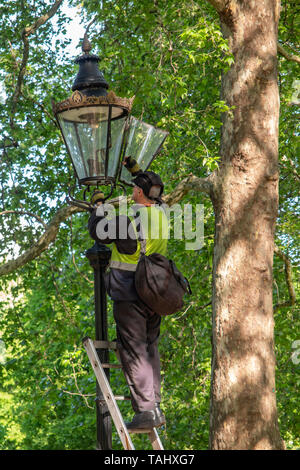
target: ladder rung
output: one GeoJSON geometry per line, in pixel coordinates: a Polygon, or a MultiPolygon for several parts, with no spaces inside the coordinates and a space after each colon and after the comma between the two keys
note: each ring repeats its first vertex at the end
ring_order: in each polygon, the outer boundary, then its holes
{"type": "Polygon", "coordinates": [[[128,429],[128,432],[131,434],[148,434],[152,431],[148,429],[128,429]]]}
{"type": "Polygon", "coordinates": [[[105,368],[122,368],[122,365],[121,364],[105,363],[101,363],[102,367],[105,368]]]}
{"type": "MultiPolygon", "coordinates": [[[[116,400],[120,400],[118,401],[125,400],[131,400],[131,397],[130,396],[114,395],[115,399],[116,400]]],[[[99,402],[105,402],[105,399],[98,399],[99,402]]]]}
{"type": "Polygon", "coordinates": [[[131,400],[131,397],[129,396],[122,396],[116,395],[115,398],[117,400],[131,400]]]}
{"type": "Polygon", "coordinates": [[[114,342],[99,340],[94,340],[93,342],[96,349],[106,349],[117,350],[117,346],[116,342],[112,341],[114,342]]]}

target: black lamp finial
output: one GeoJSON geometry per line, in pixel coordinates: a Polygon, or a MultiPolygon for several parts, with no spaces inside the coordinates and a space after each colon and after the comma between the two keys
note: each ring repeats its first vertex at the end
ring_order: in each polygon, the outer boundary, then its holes
{"type": "Polygon", "coordinates": [[[96,96],[107,95],[108,84],[104,78],[103,74],[99,71],[98,63],[100,59],[97,55],[90,54],[92,47],[86,32],[82,43],[82,48],[83,54],[75,59],[75,63],[79,63],[79,70],[77,75],[75,78],[72,88],[73,91],[78,90],[87,95],[91,94],[96,96]]]}

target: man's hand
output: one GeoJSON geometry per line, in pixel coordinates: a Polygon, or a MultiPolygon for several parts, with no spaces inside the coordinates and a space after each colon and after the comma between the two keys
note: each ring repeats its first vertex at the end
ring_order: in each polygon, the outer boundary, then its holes
{"type": "Polygon", "coordinates": [[[97,206],[101,205],[104,201],[104,199],[105,197],[103,192],[99,191],[94,191],[93,195],[92,193],[91,202],[92,204],[97,206]]]}
{"type": "Polygon", "coordinates": [[[133,175],[139,171],[141,170],[139,165],[138,164],[135,159],[134,159],[130,156],[126,156],[124,159],[124,161],[122,163],[129,172],[133,175]]]}

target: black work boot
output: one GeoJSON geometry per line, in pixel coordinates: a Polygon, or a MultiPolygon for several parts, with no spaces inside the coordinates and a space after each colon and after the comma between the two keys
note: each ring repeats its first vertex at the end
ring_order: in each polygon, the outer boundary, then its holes
{"type": "Polygon", "coordinates": [[[150,430],[157,426],[156,421],[156,412],[153,410],[149,410],[151,411],[146,411],[138,412],[134,415],[133,420],[129,423],[125,423],[128,430],[130,431],[135,430],[148,429],[150,430]]]}
{"type": "Polygon", "coordinates": [[[166,420],[165,416],[162,411],[160,407],[160,403],[156,402],[155,405],[155,409],[156,423],[156,427],[159,427],[165,424],[166,424],[166,420]]]}

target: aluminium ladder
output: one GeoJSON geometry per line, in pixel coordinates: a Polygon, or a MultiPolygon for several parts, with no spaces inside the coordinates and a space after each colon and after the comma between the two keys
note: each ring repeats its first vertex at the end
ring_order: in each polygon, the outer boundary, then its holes
{"type": "Polygon", "coordinates": [[[118,399],[122,400],[127,398],[125,397],[115,397],[112,391],[108,380],[104,370],[106,368],[118,368],[122,366],[115,364],[101,363],[98,355],[96,349],[111,349],[117,352],[116,342],[100,341],[93,341],[90,337],[85,337],[82,341],[95,374],[96,378],[113,421],[122,443],[125,450],[135,450],[129,433],[143,433],[148,434],[153,450],[164,450],[156,428],[150,429],[128,431],[123,419],[116,401],[118,399]]]}

